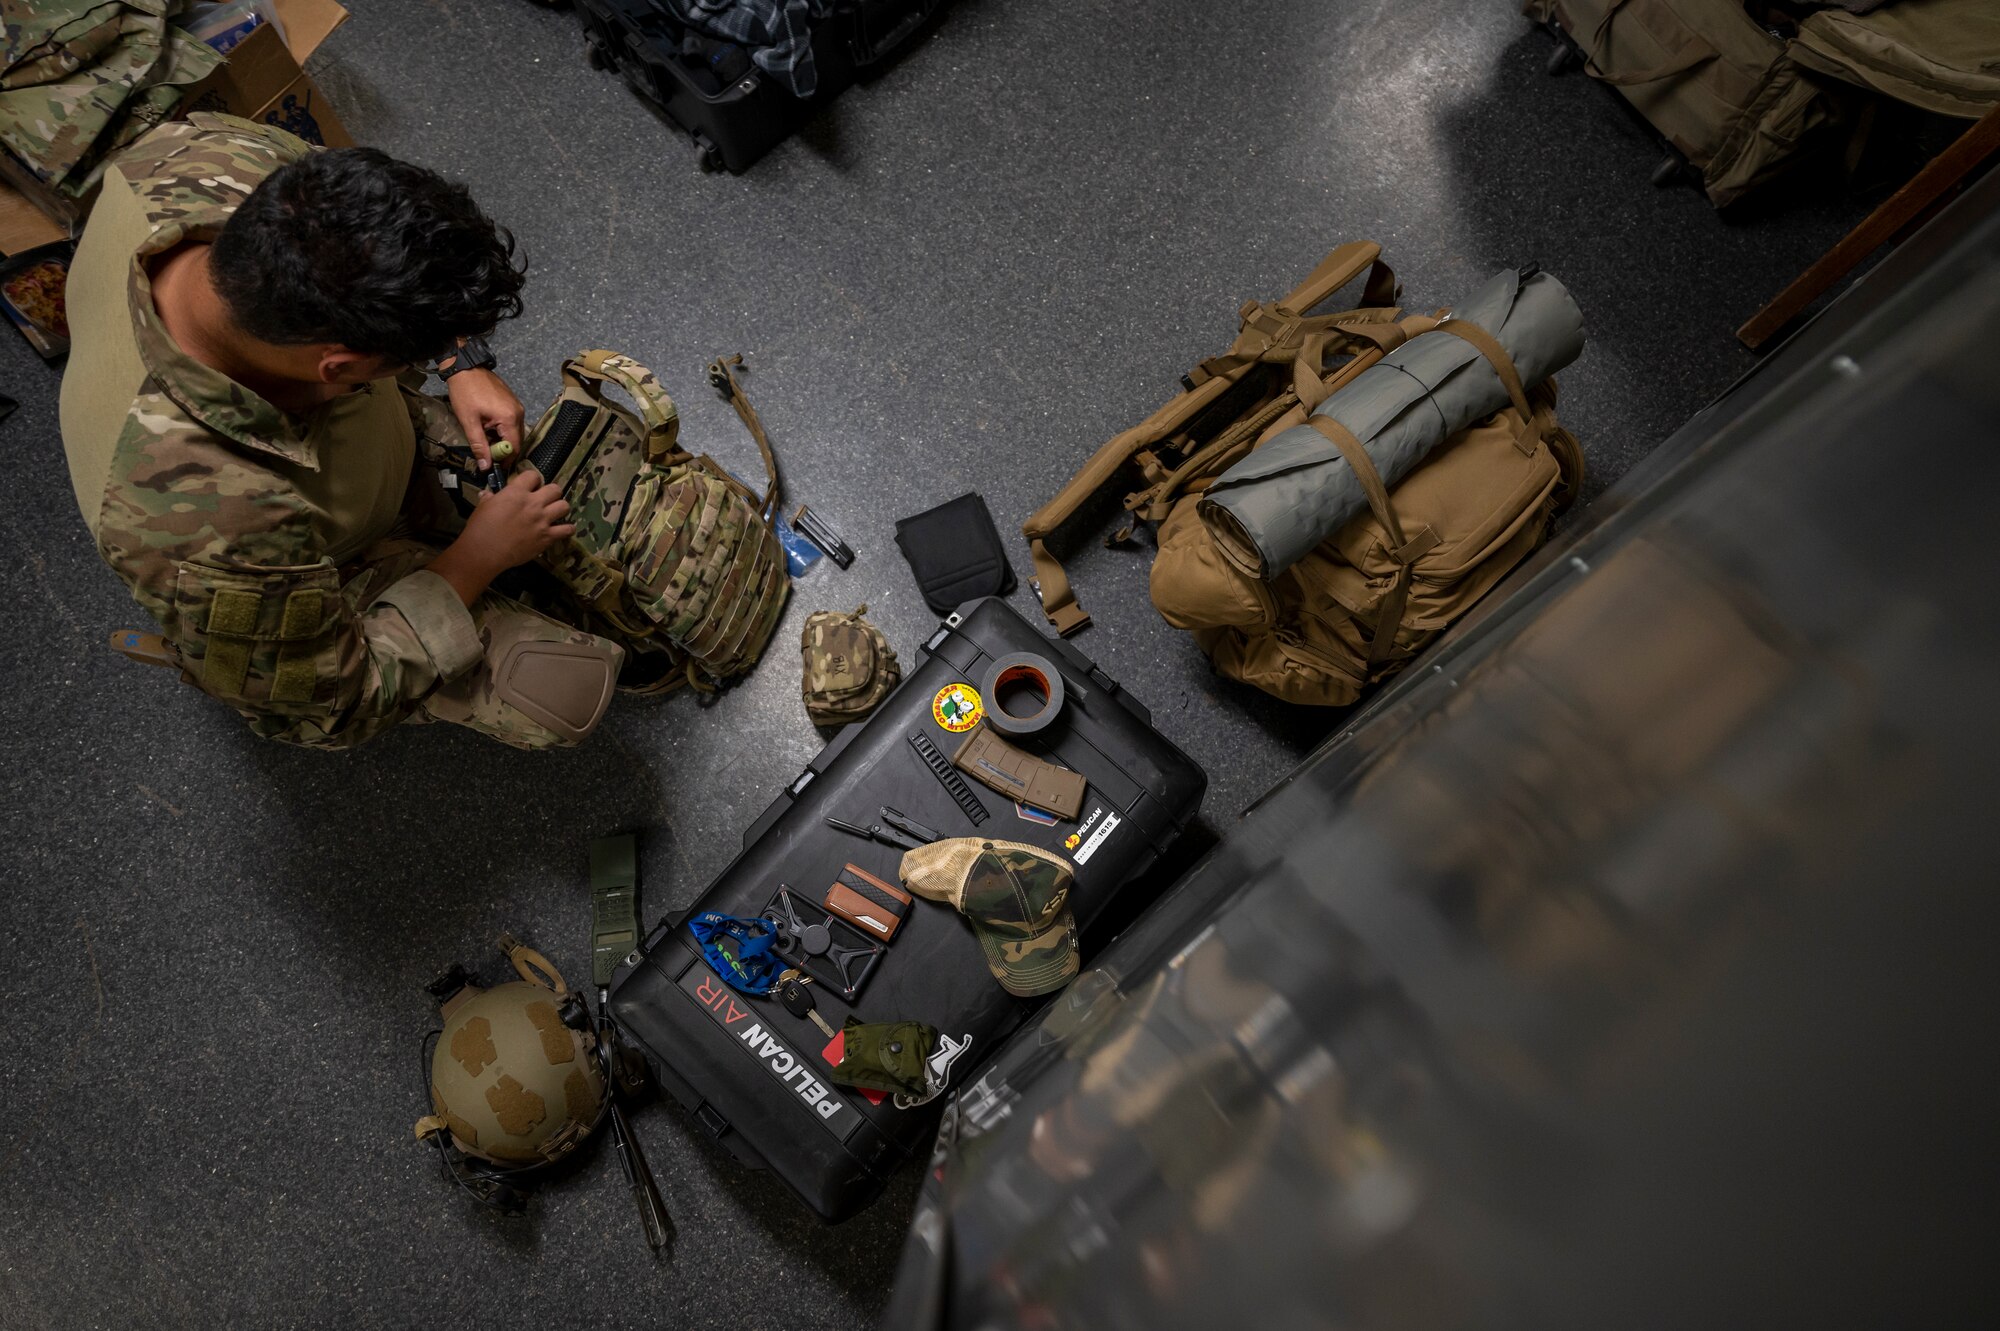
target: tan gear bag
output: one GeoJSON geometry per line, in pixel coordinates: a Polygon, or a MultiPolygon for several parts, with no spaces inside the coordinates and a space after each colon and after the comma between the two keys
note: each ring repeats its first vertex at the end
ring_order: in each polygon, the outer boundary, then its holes
{"type": "Polygon", "coordinates": [[[2000,106],[2000,10],[1988,0],[1902,0],[1865,14],[1835,8],[1815,10],[1802,18],[1788,52],[1802,66],[1939,114],[1976,119],[2000,106]]]}
{"type": "Polygon", "coordinates": [[[1524,0],[1523,13],[1536,20],[1559,25],[1582,53],[1587,74],[1614,87],[1698,173],[1710,201],[1720,208],[1774,175],[1796,154],[1810,133],[1833,119],[1832,103],[1787,53],[1785,43],[1759,25],[1738,0],[1524,0]]]}
{"type": "Polygon", "coordinates": [[[1360,448],[1346,451],[1371,505],[1300,561],[1267,583],[1245,573],[1222,554],[1198,516],[1195,501],[1209,482],[1266,440],[1307,419],[1311,411],[1404,341],[1438,331],[1438,317],[1401,315],[1392,305],[1396,282],[1374,243],[1360,241],[1336,248],[1291,294],[1274,303],[1245,303],[1236,344],[1187,376],[1185,390],[1141,424],[1108,441],[1056,497],[1024,523],[1045,614],[1065,636],[1089,623],[1047,541],[1092,496],[1134,463],[1145,486],[1124,499],[1133,521],[1106,542],[1123,543],[1141,523],[1157,529],[1151,598],[1168,623],[1190,631],[1221,673],[1293,702],[1350,705],[1364,686],[1399,669],[1540,544],[1550,520],[1580,489],[1584,464],[1576,439],[1554,421],[1555,381],[1525,391],[1497,341],[1474,333],[1510,391],[1511,405],[1450,437],[1390,490],[1360,448]],[[1314,316],[1310,310],[1367,271],[1360,308],[1314,316]]]}

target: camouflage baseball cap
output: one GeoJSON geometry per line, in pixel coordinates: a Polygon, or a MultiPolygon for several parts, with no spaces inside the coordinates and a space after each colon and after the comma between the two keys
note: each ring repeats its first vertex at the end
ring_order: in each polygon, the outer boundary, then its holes
{"type": "Polygon", "coordinates": [[[1010,993],[1027,998],[1057,990],[1077,974],[1079,968],[1074,917],[1068,903],[1074,877],[1068,863],[1053,853],[1021,843],[968,837],[943,840],[907,852],[900,865],[903,882],[911,891],[958,909],[967,917],[986,952],[992,973],[1010,993]]]}

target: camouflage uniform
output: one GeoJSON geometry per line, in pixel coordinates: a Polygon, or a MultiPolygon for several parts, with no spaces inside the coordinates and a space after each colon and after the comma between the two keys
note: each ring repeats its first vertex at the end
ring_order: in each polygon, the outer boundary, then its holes
{"type": "Polygon", "coordinates": [[[106,159],[173,113],[187,88],[221,64],[221,57],[204,43],[171,25],[165,6],[86,0],[0,0],[0,141],[42,181],[72,199],[85,197],[101,176],[106,159]]]}
{"type": "MultiPolygon", "coordinates": [[[[161,324],[152,303],[147,260],[187,240],[209,240],[263,177],[310,150],[288,133],[233,117],[200,114],[147,135],[118,165],[144,202],[150,234],[133,260],[129,296],[134,332],[147,375],[118,438],[96,523],[100,551],[180,654],[184,679],[237,708],[262,736],[310,746],[354,746],[404,720],[451,720],[518,747],[537,749],[570,742],[495,695],[486,656],[517,639],[590,643],[601,641],[490,592],[468,611],[446,580],[424,569],[437,549],[414,538],[421,524],[409,510],[390,536],[336,567],[287,468],[320,468],[308,421],[287,414],[181,351],[161,324]]],[[[368,391],[398,391],[415,424],[419,477],[464,440],[447,405],[413,391],[422,376],[411,373],[400,385],[381,380],[368,391]]],[[[73,358],[69,373],[90,373],[73,358]]]]}

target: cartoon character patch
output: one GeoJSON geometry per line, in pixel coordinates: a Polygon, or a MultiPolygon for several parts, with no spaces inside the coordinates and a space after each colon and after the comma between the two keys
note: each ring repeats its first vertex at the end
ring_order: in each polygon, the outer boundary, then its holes
{"type": "Polygon", "coordinates": [[[935,722],[948,732],[956,734],[971,730],[983,718],[983,703],[978,691],[968,684],[959,682],[946,685],[935,694],[932,711],[935,722]]]}

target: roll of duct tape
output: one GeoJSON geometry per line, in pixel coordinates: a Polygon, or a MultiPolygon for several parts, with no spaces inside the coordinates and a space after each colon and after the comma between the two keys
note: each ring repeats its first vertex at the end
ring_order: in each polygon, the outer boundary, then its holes
{"type": "Polygon", "coordinates": [[[999,658],[984,677],[982,693],[985,700],[984,720],[989,727],[1004,735],[1022,736],[1037,733],[1056,721],[1065,703],[1064,682],[1059,672],[1048,659],[1029,653],[1014,653],[999,658]]]}

